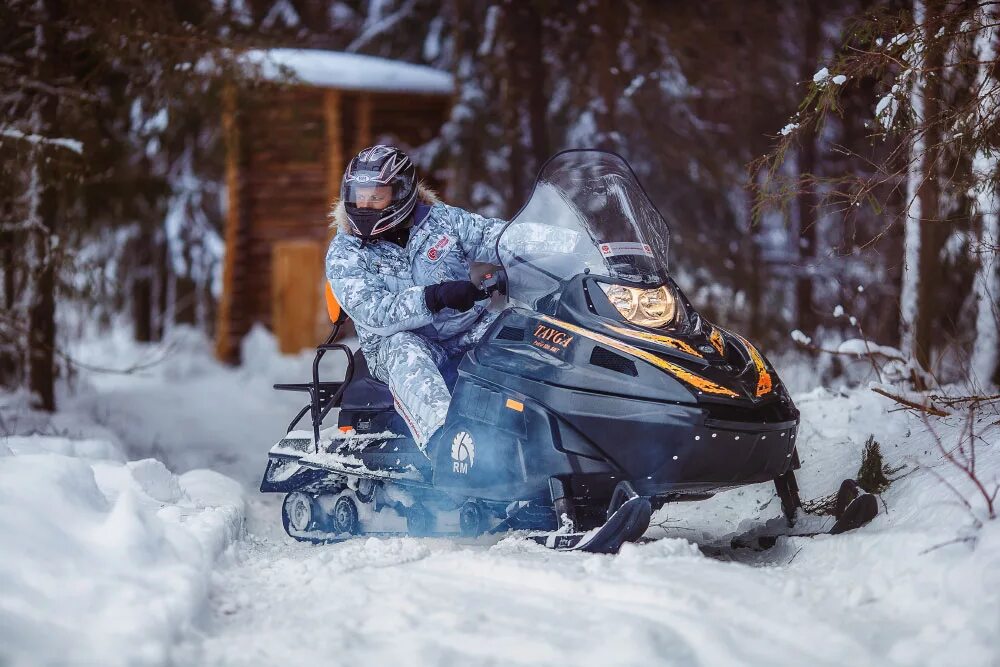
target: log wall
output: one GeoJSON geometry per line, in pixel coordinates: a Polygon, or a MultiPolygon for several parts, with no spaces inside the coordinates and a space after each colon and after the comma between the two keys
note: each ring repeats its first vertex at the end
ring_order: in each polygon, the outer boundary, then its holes
{"type": "MultiPolygon", "coordinates": [[[[272,265],[276,243],[287,241],[308,241],[326,246],[332,234],[327,221],[330,204],[339,194],[340,180],[347,161],[362,148],[380,139],[407,147],[418,146],[435,137],[447,115],[449,100],[445,97],[398,94],[380,94],[296,86],[266,89],[238,97],[230,93],[224,114],[227,151],[226,181],[230,199],[226,225],[226,255],[216,343],[217,357],[232,364],[239,361],[239,343],[256,321],[275,331],[274,313],[282,307],[273,303],[274,295],[288,295],[288,289],[275,289],[272,265]]],[[[280,341],[283,351],[290,351],[308,339],[318,343],[323,333],[310,331],[309,336],[280,341]]],[[[301,279],[312,282],[316,267],[306,267],[301,279]]],[[[303,298],[313,294],[316,286],[303,284],[303,298]]],[[[317,314],[324,307],[320,299],[316,299],[317,314]]]]}

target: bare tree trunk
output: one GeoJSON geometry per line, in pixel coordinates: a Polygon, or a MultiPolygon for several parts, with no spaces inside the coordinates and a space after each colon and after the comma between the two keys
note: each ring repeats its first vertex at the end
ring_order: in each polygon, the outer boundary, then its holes
{"type": "MultiPolygon", "coordinates": [[[[521,125],[521,106],[520,102],[523,92],[520,61],[521,57],[518,46],[518,33],[521,28],[520,23],[521,13],[514,8],[511,3],[507,3],[502,9],[501,26],[497,30],[502,37],[497,39],[499,53],[496,60],[502,64],[497,69],[501,71],[500,78],[502,113],[506,143],[509,151],[508,158],[509,202],[518,201],[526,195],[524,185],[524,170],[525,164],[521,125]]],[[[513,213],[513,203],[508,203],[508,213],[513,213]]]]}
{"type": "Polygon", "coordinates": [[[153,234],[146,230],[141,230],[131,243],[130,255],[132,259],[131,274],[131,304],[134,339],[139,342],[151,342],[155,339],[154,322],[154,257],[155,255],[153,234]]]}
{"type": "MultiPolygon", "coordinates": [[[[1000,220],[997,209],[1000,202],[996,190],[998,163],[996,156],[987,151],[985,146],[978,149],[973,161],[973,173],[976,183],[975,211],[980,215],[979,264],[973,287],[977,306],[976,335],[971,362],[971,376],[980,384],[1000,383],[1000,268],[996,255],[1000,247],[1000,220]]],[[[978,100],[978,131],[985,132],[996,120],[1000,105],[1000,82],[992,74],[997,54],[995,41],[997,36],[997,10],[993,7],[983,8],[981,19],[982,26],[975,37],[975,55],[979,64],[975,87],[978,100]]]]}
{"type": "MultiPolygon", "coordinates": [[[[28,326],[27,349],[28,386],[35,398],[35,407],[48,411],[55,411],[55,295],[55,263],[52,251],[52,242],[56,234],[58,199],[53,186],[55,180],[43,147],[36,145],[32,152],[28,198],[28,212],[29,229],[27,241],[29,257],[29,268],[25,293],[28,326]]],[[[57,17],[52,16],[51,7],[43,0],[36,5],[40,9],[36,31],[36,78],[40,81],[52,80],[50,62],[53,39],[50,26],[57,17]]],[[[52,94],[39,91],[34,114],[33,131],[40,136],[54,136],[56,129],[58,99],[52,94]]]]}
{"type": "Polygon", "coordinates": [[[155,264],[154,283],[156,299],[153,315],[153,332],[154,340],[158,341],[163,340],[172,323],[172,314],[171,299],[173,287],[168,245],[163,230],[156,231],[154,252],[155,264]]]}
{"type": "Polygon", "coordinates": [[[469,131],[467,117],[475,113],[474,106],[478,103],[473,91],[482,91],[482,80],[478,75],[476,50],[480,33],[476,21],[476,8],[470,3],[459,0],[452,0],[448,5],[453,27],[452,33],[454,55],[453,70],[457,92],[452,109],[452,118],[446,126],[445,132],[450,144],[455,147],[449,157],[449,162],[452,168],[448,186],[448,195],[459,205],[467,206],[472,204],[476,167],[483,156],[480,134],[469,131]]]}
{"type": "Polygon", "coordinates": [[[550,153],[549,137],[547,127],[546,68],[542,58],[543,49],[542,44],[544,37],[539,7],[522,2],[517,4],[521,16],[519,36],[519,42],[526,75],[525,87],[527,96],[529,129],[531,144],[530,148],[534,159],[533,172],[537,172],[550,153]]]}
{"type": "Polygon", "coordinates": [[[505,131],[511,151],[510,164],[511,194],[515,206],[526,197],[531,178],[549,155],[549,143],[547,129],[547,103],[545,95],[546,70],[542,61],[542,32],[541,17],[534,3],[507,0],[503,8],[502,47],[504,56],[502,81],[505,131]]]}
{"type": "Polygon", "coordinates": [[[615,27],[621,14],[628,11],[628,6],[624,3],[618,3],[611,0],[596,0],[594,31],[592,35],[592,62],[597,91],[595,120],[597,132],[596,143],[598,148],[615,150],[616,146],[612,135],[616,132],[617,104],[618,91],[615,82],[618,61],[615,46],[618,42],[615,27]]]}
{"type": "MultiPolygon", "coordinates": [[[[922,59],[912,65],[915,71],[910,98],[913,120],[917,128],[911,141],[907,174],[906,203],[904,211],[904,251],[900,298],[900,334],[901,348],[904,354],[916,357],[918,346],[917,340],[918,322],[920,315],[920,290],[922,247],[922,218],[924,214],[922,184],[926,176],[926,140],[922,128],[925,117],[925,79],[920,71],[923,67],[922,59]]],[[[924,0],[913,0],[913,11],[915,23],[923,28],[926,35],[924,0]]]]}
{"type": "MultiPolygon", "coordinates": [[[[818,219],[818,202],[812,184],[801,189],[798,198],[798,245],[799,267],[795,293],[796,303],[797,328],[811,335],[815,332],[818,322],[813,297],[813,289],[818,219]]],[[[803,53],[799,72],[801,81],[810,81],[819,60],[819,47],[821,35],[821,24],[818,10],[813,2],[807,2],[802,5],[803,17],[803,53]]],[[[804,175],[815,174],[817,165],[816,137],[808,132],[802,139],[802,144],[798,154],[798,171],[804,175]]]]}
{"type": "MultiPolygon", "coordinates": [[[[936,120],[942,102],[940,77],[924,79],[922,76],[914,86],[920,86],[921,110],[920,120],[924,122],[924,135],[919,141],[922,154],[922,167],[917,184],[917,195],[920,213],[917,217],[919,239],[916,293],[916,310],[910,324],[912,349],[903,351],[911,354],[921,368],[930,371],[932,346],[934,342],[934,316],[938,311],[936,305],[941,277],[940,249],[946,240],[949,230],[941,218],[941,150],[937,147],[940,143],[942,128],[936,120]]],[[[930,1],[921,13],[929,14],[924,21],[924,35],[932,35],[938,30],[940,2],[930,1]]],[[[928,45],[922,65],[929,71],[937,71],[943,63],[943,49],[939,46],[931,49],[928,45]]]]}

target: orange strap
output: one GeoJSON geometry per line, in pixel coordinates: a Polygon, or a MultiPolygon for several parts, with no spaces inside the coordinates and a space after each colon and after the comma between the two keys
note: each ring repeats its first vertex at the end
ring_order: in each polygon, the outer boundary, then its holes
{"type": "Polygon", "coordinates": [[[328,314],[331,322],[335,324],[340,320],[342,313],[342,309],[333,292],[330,284],[327,280],[325,284],[325,298],[328,314]]]}

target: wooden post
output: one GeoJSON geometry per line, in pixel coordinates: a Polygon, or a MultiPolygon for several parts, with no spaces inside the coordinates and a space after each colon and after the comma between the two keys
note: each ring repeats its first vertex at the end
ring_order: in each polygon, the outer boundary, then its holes
{"type": "Polygon", "coordinates": [[[238,362],[238,353],[232,333],[233,294],[235,286],[235,269],[241,211],[240,139],[237,115],[238,96],[235,87],[228,83],[223,92],[223,126],[226,155],[225,172],[228,205],[225,226],[225,252],[223,270],[223,281],[217,316],[215,355],[222,362],[233,363],[238,362]]]}
{"type": "Polygon", "coordinates": [[[295,354],[316,345],[317,321],[318,312],[323,300],[321,289],[323,282],[323,246],[319,241],[300,239],[274,242],[271,261],[272,276],[271,304],[272,328],[283,354],[295,354]]]}
{"type": "Polygon", "coordinates": [[[372,144],[372,99],[370,94],[364,91],[358,96],[356,117],[357,129],[354,145],[354,152],[356,153],[372,144]]]}
{"type": "Polygon", "coordinates": [[[339,197],[340,184],[345,166],[345,159],[343,153],[343,143],[341,110],[342,96],[339,90],[327,89],[324,93],[324,113],[327,165],[327,199],[330,205],[339,197]]]}

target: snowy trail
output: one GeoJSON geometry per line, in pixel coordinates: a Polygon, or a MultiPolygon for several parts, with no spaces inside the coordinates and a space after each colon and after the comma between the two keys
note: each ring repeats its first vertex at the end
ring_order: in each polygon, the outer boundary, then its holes
{"type": "MultiPolygon", "coordinates": [[[[887,511],[857,533],[782,540],[763,553],[728,548],[729,537],[780,516],[772,484],[745,487],[698,503],[669,505],[655,516],[645,544],[627,546],[616,556],[551,552],[517,537],[496,542],[405,538],[361,538],[337,545],[307,546],[283,534],[279,495],[260,495],[256,489],[269,446],[282,432],[298,401],[270,391],[270,382],[295,380],[308,370],[310,355],[283,359],[258,336],[259,349],[239,370],[216,366],[206,346],[194,344],[171,366],[127,377],[99,376],[73,398],[67,411],[50,419],[19,413],[19,430],[60,436],[11,436],[0,443],[9,481],[0,488],[0,528],[23,537],[45,534],[24,522],[20,508],[37,500],[36,488],[58,488],[58,517],[89,503],[87,511],[68,523],[59,544],[12,538],[0,552],[0,582],[31,582],[31,591],[0,587],[0,638],[5,617],[15,623],[6,630],[30,665],[44,646],[53,657],[75,652],[87,664],[209,665],[628,665],[999,665],[1000,657],[1000,522],[987,522],[973,534],[969,515],[935,473],[962,487],[962,480],[937,457],[926,424],[861,388],[836,392],[820,388],[794,397],[801,412],[799,485],[806,499],[831,494],[843,478],[855,474],[865,440],[872,434],[882,443],[888,465],[908,467],[882,496],[887,511]],[[47,623],[45,641],[12,628],[32,628],[39,605],[48,605],[58,623],[47,623]],[[99,574],[102,588],[84,587],[78,604],[66,605],[64,591],[99,574]],[[72,538],[79,554],[63,548],[72,538]]],[[[993,415],[978,428],[984,444],[979,465],[984,479],[1000,479],[1000,424],[993,415]]],[[[949,443],[962,431],[960,419],[934,422],[949,443]]],[[[93,343],[96,360],[121,357],[112,341],[93,343]]]]}
{"type": "MultiPolygon", "coordinates": [[[[313,546],[296,543],[281,532],[277,499],[251,500],[247,537],[213,579],[211,614],[197,643],[198,656],[207,664],[381,664],[471,665],[548,664],[647,665],[736,665],[949,664],[960,654],[965,665],[997,665],[1000,630],[1000,528],[994,523],[983,528],[975,551],[962,544],[936,548],[956,535],[965,518],[950,492],[920,471],[897,481],[883,497],[889,511],[858,532],[848,535],[781,539],[774,548],[762,553],[727,548],[729,536],[779,516],[772,485],[764,484],[729,492],[704,502],[668,506],[655,517],[649,544],[627,545],[618,556],[554,553],[513,537],[494,544],[440,539],[360,539],[336,545],[313,546]]],[[[887,421],[884,407],[863,392],[838,395],[820,389],[797,398],[804,415],[800,484],[806,499],[833,492],[843,477],[854,473],[866,435],[877,433],[896,462],[928,449],[926,436],[912,437],[920,421],[898,414],[887,421]]],[[[997,471],[1000,458],[991,457],[988,470],[997,471]]]]}
{"type": "Polygon", "coordinates": [[[301,545],[272,534],[247,538],[235,565],[217,573],[212,594],[213,615],[200,648],[208,664],[355,664],[359,662],[440,665],[549,664],[562,659],[574,664],[699,664],[841,664],[845,659],[873,663],[877,656],[857,639],[858,627],[849,610],[837,611],[797,597],[795,579],[781,566],[756,567],[706,558],[687,540],[667,539],[625,549],[618,557],[552,553],[524,541],[508,539],[492,546],[428,539],[366,539],[320,547],[301,545]]]}

